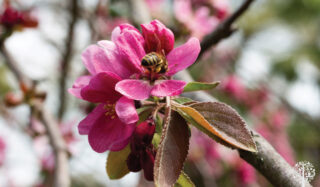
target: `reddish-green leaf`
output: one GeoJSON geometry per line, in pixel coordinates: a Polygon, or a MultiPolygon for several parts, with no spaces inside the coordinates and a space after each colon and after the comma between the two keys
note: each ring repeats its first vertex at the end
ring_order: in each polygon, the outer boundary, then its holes
{"type": "Polygon", "coordinates": [[[239,116],[237,112],[229,106],[225,104],[217,102],[206,102],[204,103],[198,103],[187,106],[181,105],[174,102],[174,107],[188,122],[192,124],[212,138],[221,143],[232,148],[236,148],[245,150],[253,152],[256,152],[256,147],[251,135],[243,119],[239,116]]]}
{"type": "Polygon", "coordinates": [[[186,122],[177,112],[173,111],[171,115],[170,120],[164,120],[165,122],[162,133],[161,141],[157,152],[154,169],[154,181],[156,186],[161,187],[170,187],[174,185],[178,179],[188,152],[189,146],[189,142],[190,134],[188,126],[186,122]]]}
{"type": "Polygon", "coordinates": [[[127,167],[127,163],[126,162],[127,158],[130,153],[130,147],[128,144],[125,148],[120,151],[116,152],[109,152],[108,159],[107,157],[106,171],[110,179],[119,179],[126,175],[129,171],[127,167]]]}

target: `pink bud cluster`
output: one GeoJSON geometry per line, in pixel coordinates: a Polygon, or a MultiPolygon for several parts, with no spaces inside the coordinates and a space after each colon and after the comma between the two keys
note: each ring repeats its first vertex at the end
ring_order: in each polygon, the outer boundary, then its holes
{"type": "Polygon", "coordinates": [[[130,143],[131,151],[130,155],[128,157],[127,161],[127,165],[129,170],[135,172],[140,171],[142,168],[144,171],[144,175],[147,180],[152,181],[153,181],[153,169],[155,158],[156,152],[153,146],[152,141],[153,136],[155,131],[155,125],[153,121],[149,120],[144,122],[143,122],[137,126],[134,132],[130,143]]]}
{"type": "Polygon", "coordinates": [[[10,6],[10,4],[5,3],[4,8],[4,9],[0,15],[0,25],[1,25],[7,29],[18,29],[18,30],[25,27],[37,27],[38,23],[38,21],[33,17],[31,15],[29,11],[19,11],[14,8],[10,6]]]}

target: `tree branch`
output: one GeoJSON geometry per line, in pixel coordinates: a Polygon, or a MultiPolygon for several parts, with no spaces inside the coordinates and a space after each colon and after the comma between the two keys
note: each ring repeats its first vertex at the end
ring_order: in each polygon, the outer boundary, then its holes
{"type": "Polygon", "coordinates": [[[61,71],[60,79],[59,83],[60,89],[59,87],[59,92],[60,104],[58,110],[58,119],[61,120],[64,114],[64,113],[66,106],[66,99],[67,95],[66,94],[67,86],[66,84],[70,67],[70,63],[72,59],[74,35],[75,26],[78,19],[78,0],[70,0],[70,13],[71,19],[69,24],[67,37],[65,41],[65,44],[66,48],[62,56],[61,71]]]}
{"type": "Polygon", "coordinates": [[[221,23],[218,26],[213,32],[205,36],[201,43],[201,50],[199,56],[199,57],[206,51],[211,47],[218,43],[221,40],[230,36],[235,30],[232,26],[233,23],[248,9],[254,0],[246,0],[231,16],[226,19],[221,23]]]}
{"type": "MultiPolygon", "coordinates": [[[[68,167],[68,154],[66,148],[65,142],[60,131],[58,124],[50,113],[43,106],[43,101],[41,100],[34,99],[33,102],[28,103],[31,110],[33,110],[40,115],[40,119],[46,128],[47,134],[50,140],[50,144],[53,149],[54,154],[55,158],[54,181],[53,186],[58,187],[66,187],[70,185],[70,181],[68,167]]],[[[33,85],[33,81],[28,77],[24,75],[20,69],[18,68],[17,64],[6,49],[4,45],[4,40],[0,44],[0,51],[5,59],[5,61],[9,68],[13,73],[15,77],[19,82],[21,84],[28,86],[29,90],[33,85]]]]}
{"type": "MultiPolygon", "coordinates": [[[[254,134],[254,140],[257,145],[258,153],[247,152],[243,151],[239,151],[241,157],[246,161],[253,166],[263,175],[275,186],[294,187],[301,187],[303,179],[274,149],[265,139],[255,132],[251,132],[254,134]]],[[[229,36],[233,33],[234,29],[231,28],[233,22],[245,12],[254,0],[246,0],[238,10],[232,15],[219,25],[217,29],[212,33],[205,37],[205,38],[201,44],[201,54],[211,47],[219,42],[220,40],[229,36]]],[[[197,92],[192,92],[183,95],[198,101],[218,101],[208,93],[201,91],[197,92]]],[[[175,78],[189,82],[194,81],[187,71],[183,71],[176,74],[175,78]]],[[[150,16],[145,16],[144,18],[139,20],[135,20],[136,23],[142,23],[150,20],[150,16]]],[[[142,6],[136,3],[136,6],[133,6],[133,12],[140,12],[137,10],[142,10],[142,6]]],[[[311,185],[307,182],[305,182],[305,187],[311,187],[311,185]]],[[[137,2],[133,0],[130,2],[134,3],[137,2]]]]}
{"type": "MultiPolygon", "coordinates": [[[[257,169],[260,173],[266,177],[274,186],[293,187],[301,187],[303,179],[277,152],[261,135],[252,130],[254,140],[257,146],[258,152],[256,153],[238,150],[240,154],[241,158],[242,158],[257,169]]],[[[186,96],[198,101],[206,102],[209,101],[217,101],[217,99],[213,97],[209,94],[200,90],[199,92],[192,92],[187,94],[183,94],[183,96],[186,96]]],[[[183,71],[176,74],[175,78],[189,82],[194,81],[187,71],[183,71]]],[[[311,187],[311,185],[307,182],[305,182],[305,187],[311,187]]]]}

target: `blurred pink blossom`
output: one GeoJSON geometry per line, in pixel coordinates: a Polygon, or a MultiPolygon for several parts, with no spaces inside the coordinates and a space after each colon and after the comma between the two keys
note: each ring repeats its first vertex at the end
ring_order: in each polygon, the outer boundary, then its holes
{"type": "Polygon", "coordinates": [[[282,109],[275,111],[271,116],[271,122],[274,126],[275,127],[279,129],[282,129],[289,124],[289,116],[288,112],[284,109],[282,109]]]}
{"type": "MultiPolygon", "coordinates": [[[[54,167],[54,156],[52,150],[52,149],[49,145],[49,138],[45,135],[46,130],[41,122],[36,119],[31,119],[31,130],[32,130],[34,135],[35,135],[33,143],[34,148],[36,153],[40,159],[41,163],[42,169],[46,171],[53,171],[54,167]]],[[[74,154],[76,152],[74,148],[75,143],[77,142],[77,138],[75,136],[73,132],[73,129],[76,123],[72,121],[71,122],[65,123],[60,124],[59,127],[62,135],[67,145],[67,149],[70,154],[74,154]]]]}
{"type": "Polygon", "coordinates": [[[239,183],[237,184],[240,186],[247,186],[256,182],[257,178],[256,177],[255,169],[249,164],[243,160],[239,159],[236,167],[235,168],[238,178],[239,183]]]}
{"type": "Polygon", "coordinates": [[[3,138],[1,136],[0,138],[0,166],[2,166],[5,160],[6,152],[6,144],[3,138]]]}
{"type": "Polygon", "coordinates": [[[223,91],[233,96],[237,101],[242,102],[246,99],[247,95],[247,92],[245,87],[241,82],[239,78],[235,75],[230,75],[222,82],[222,86],[221,87],[223,91]]]}
{"type": "Polygon", "coordinates": [[[0,25],[2,25],[6,28],[8,29],[12,29],[15,27],[18,29],[20,29],[24,27],[35,27],[38,25],[38,21],[31,15],[30,11],[19,11],[14,8],[10,5],[9,1],[4,1],[3,4],[4,4],[2,12],[0,15],[0,25]]]}
{"type": "Polygon", "coordinates": [[[227,0],[174,0],[174,10],[177,20],[184,24],[191,32],[191,35],[201,39],[207,34],[211,32],[215,29],[222,19],[223,19],[228,15],[229,9],[227,0]]]}

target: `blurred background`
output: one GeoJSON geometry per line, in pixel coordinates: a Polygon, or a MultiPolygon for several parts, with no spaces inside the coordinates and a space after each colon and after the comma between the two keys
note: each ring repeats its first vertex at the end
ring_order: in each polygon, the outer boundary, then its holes
{"type": "MultiPolygon", "coordinates": [[[[113,28],[122,23],[129,23],[139,26],[135,19],[131,1],[120,0],[0,0],[0,43],[1,47],[0,62],[0,186],[51,186],[54,163],[53,152],[48,140],[47,133],[42,123],[33,112],[24,96],[28,93],[22,83],[25,79],[18,79],[10,64],[14,64],[32,82],[44,103],[44,108],[54,115],[68,148],[70,172],[73,186],[153,186],[142,178],[140,173],[131,173],[120,180],[110,180],[104,171],[107,153],[99,154],[90,149],[86,136],[79,136],[76,125],[93,108],[89,104],[73,97],[66,92],[77,77],[87,73],[81,61],[81,52],[89,45],[103,39],[109,39],[113,28]]],[[[221,81],[221,85],[209,92],[223,102],[227,103],[236,109],[254,129],[267,139],[284,158],[293,166],[299,161],[308,161],[315,167],[316,175],[311,182],[314,186],[320,186],[320,178],[318,174],[320,170],[320,0],[293,0],[287,1],[265,0],[256,0],[250,8],[237,22],[238,31],[206,52],[189,70],[195,80],[204,82],[221,81]]],[[[184,169],[196,185],[209,187],[222,186],[271,186],[271,184],[252,167],[241,159],[236,151],[230,150],[199,133],[196,129],[192,129],[191,146],[186,164],[184,169]]],[[[144,5],[143,10],[153,18],[161,21],[174,32],[176,45],[183,43],[191,36],[196,36],[201,40],[210,33],[244,1],[231,0],[138,0],[144,5]]]]}

